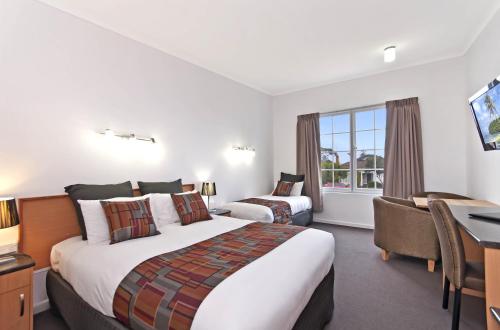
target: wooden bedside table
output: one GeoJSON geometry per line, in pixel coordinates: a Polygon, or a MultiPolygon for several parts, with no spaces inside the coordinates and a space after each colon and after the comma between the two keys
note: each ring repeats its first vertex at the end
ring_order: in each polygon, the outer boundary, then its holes
{"type": "Polygon", "coordinates": [[[209,213],[212,215],[217,215],[222,216],[231,217],[231,210],[226,209],[222,209],[219,208],[215,209],[209,210],[209,213]]]}
{"type": "Polygon", "coordinates": [[[0,329],[10,330],[15,329],[26,330],[33,329],[32,287],[33,277],[33,268],[35,264],[32,258],[27,255],[19,253],[15,253],[1,256],[12,256],[16,260],[0,264],[0,329]]]}

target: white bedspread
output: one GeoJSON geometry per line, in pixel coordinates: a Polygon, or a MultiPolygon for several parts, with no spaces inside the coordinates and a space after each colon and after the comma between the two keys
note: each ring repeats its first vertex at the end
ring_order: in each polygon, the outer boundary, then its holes
{"type": "MultiPolygon", "coordinates": [[[[231,210],[231,216],[242,219],[246,219],[272,223],[275,220],[271,209],[265,206],[239,202],[232,202],[223,206],[223,208],[231,210]]],[[[312,201],[310,197],[306,196],[282,196],[264,195],[256,197],[257,198],[271,200],[279,200],[288,202],[291,209],[292,215],[311,208],[312,206],[312,201]]]]}
{"type": "MultiPolygon", "coordinates": [[[[241,269],[214,288],[199,307],[192,325],[192,329],[291,329],[318,285],[329,271],[334,259],[334,237],[329,233],[314,229],[306,229],[272,251],[241,269]]],[[[182,248],[245,225],[252,221],[214,216],[214,220],[183,226],[177,223],[160,227],[161,235],[112,244],[89,245],[79,237],[74,237],[57,244],[52,248],[51,257],[52,268],[60,273],[63,278],[70,283],[78,294],[93,307],[108,316],[113,316],[112,307],[114,293],[122,279],[139,263],[157,255],[182,248]]]]}

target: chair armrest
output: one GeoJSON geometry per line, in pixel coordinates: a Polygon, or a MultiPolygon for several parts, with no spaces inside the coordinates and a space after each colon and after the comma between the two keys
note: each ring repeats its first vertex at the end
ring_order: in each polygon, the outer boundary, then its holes
{"type": "Polygon", "coordinates": [[[394,204],[401,205],[409,207],[416,208],[416,205],[413,199],[412,200],[406,199],[402,199],[393,197],[389,197],[385,196],[387,197],[383,197],[383,200],[394,204]]]}

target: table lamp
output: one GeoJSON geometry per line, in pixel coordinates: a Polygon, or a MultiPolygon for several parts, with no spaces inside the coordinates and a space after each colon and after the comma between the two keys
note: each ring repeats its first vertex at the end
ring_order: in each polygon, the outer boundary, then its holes
{"type": "Polygon", "coordinates": [[[216,195],[216,187],[215,182],[203,182],[202,184],[201,195],[206,196],[208,196],[208,201],[207,205],[209,210],[211,210],[209,205],[210,197],[216,195]]]}
{"type": "MultiPolygon", "coordinates": [[[[15,198],[11,197],[0,197],[0,231],[6,228],[15,226],[19,224],[19,218],[17,210],[15,198]]],[[[0,256],[0,264],[16,260],[11,256],[0,256]]]]}

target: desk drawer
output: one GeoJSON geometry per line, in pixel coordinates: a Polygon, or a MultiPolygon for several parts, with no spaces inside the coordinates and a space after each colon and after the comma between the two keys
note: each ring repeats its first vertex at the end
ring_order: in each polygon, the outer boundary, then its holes
{"type": "Polygon", "coordinates": [[[11,330],[26,330],[30,329],[31,315],[31,286],[26,286],[24,287],[15,289],[0,295],[0,329],[11,330]]]}
{"type": "Polygon", "coordinates": [[[32,274],[32,268],[28,268],[23,270],[10,273],[0,276],[0,294],[1,294],[20,288],[27,286],[30,286],[32,274]]]}

